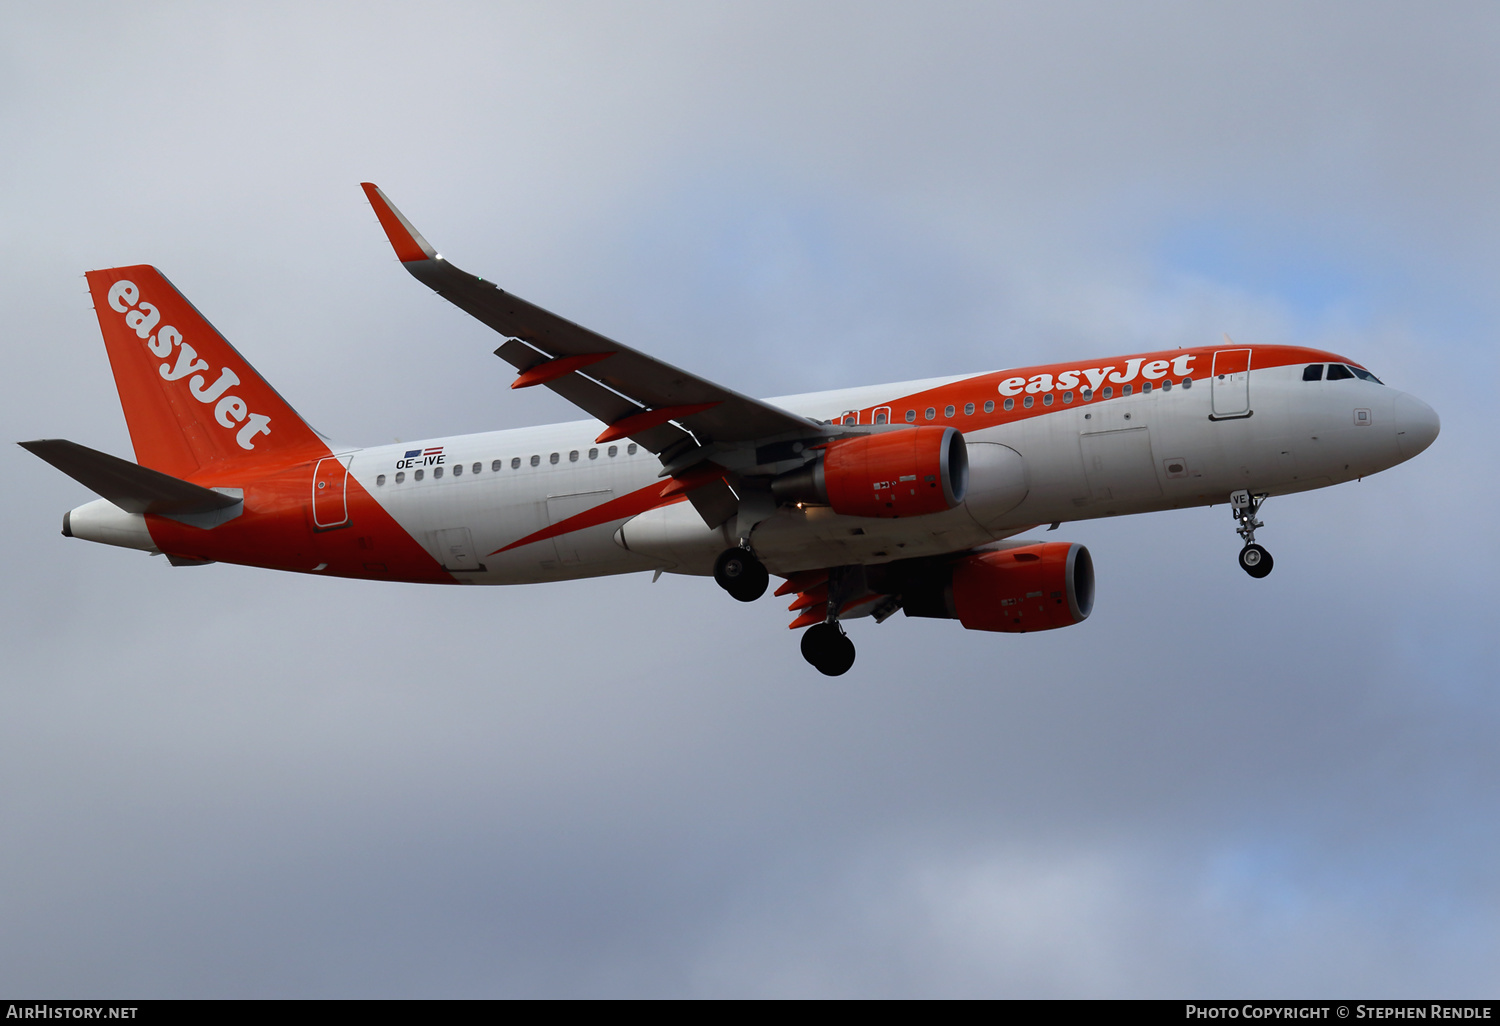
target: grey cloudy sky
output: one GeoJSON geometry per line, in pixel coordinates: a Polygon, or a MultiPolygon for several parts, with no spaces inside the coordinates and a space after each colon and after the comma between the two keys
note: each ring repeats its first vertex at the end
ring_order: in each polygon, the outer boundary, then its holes
{"type": "Polygon", "coordinates": [[[1093,551],[1101,580],[1093,618],[1068,631],[1009,638],[906,618],[853,625],[860,661],[836,681],[807,670],[777,601],[739,607],[705,580],[640,576],[518,589],[442,589],[317,579],[228,566],[193,568],[59,537],[60,514],[90,496],[18,447],[0,451],[4,568],[0,605],[0,993],[54,996],[485,996],[492,995],[1493,996],[1500,984],[1500,757],[1497,753],[1494,326],[1499,320],[1500,15],[1492,4],[590,5],[6,5],[0,42],[1,438],[63,437],[128,456],[129,443],[81,273],[91,268],[153,262],[326,434],[364,444],[574,418],[555,396],[512,393],[489,331],[433,297],[398,267],[356,183],[373,179],[456,263],[603,332],[750,393],[775,394],[1213,341],[1305,343],[1347,353],[1439,410],[1444,434],[1421,458],[1363,482],[1268,503],[1263,536],[1278,569],[1259,583],[1241,573],[1223,508],[1065,526],[1093,551]]]}

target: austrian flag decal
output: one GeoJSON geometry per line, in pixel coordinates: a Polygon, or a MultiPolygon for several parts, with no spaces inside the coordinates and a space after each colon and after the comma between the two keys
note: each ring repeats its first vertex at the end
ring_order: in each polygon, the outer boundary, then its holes
{"type": "Polygon", "coordinates": [[[445,461],[444,450],[442,446],[420,449],[412,449],[406,450],[403,458],[397,460],[395,464],[396,469],[407,469],[431,466],[443,465],[445,461]]]}

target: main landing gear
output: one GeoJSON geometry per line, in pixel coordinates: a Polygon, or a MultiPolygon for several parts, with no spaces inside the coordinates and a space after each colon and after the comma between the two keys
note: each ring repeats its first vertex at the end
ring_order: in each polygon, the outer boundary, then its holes
{"type": "Polygon", "coordinates": [[[1245,543],[1239,555],[1239,564],[1246,573],[1257,579],[1266,577],[1273,570],[1274,560],[1266,549],[1255,542],[1255,530],[1266,525],[1257,518],[1258,511],[1266,498],[1265,494],[1253,495],[1247,490],[1239,490],[1231,494],[1231,510],[1237,524],[1236,532],[1245,543]]]}
{"type": "Polygon", "coordinates": [[[803,634],[800,645],[803,656],[817,670],[827,676],[838,676],[848,672],[855,660],[855,647],[836,620],[808,627],[803,634]]]}
{"type": "MultiPolygon", "coordinates": [[[[826,676],[838,676],[848,672],[855,660],[855,646],[836,619],[837,612],[850,595],[860,593],[864,587],[863,567],[838,567],[829,569],[827,620],[808,627],[802,635],[800,646],[804,659],[826,676]]],[[[769,581],[769,572],[747,546],[726,549],[715,561],[714,576],[717,583],[736,599],[743,602],[753,601],[765,594],[769,581]]]]}
{"type": "Polygon", "coordinates": [[[726,550],[717,558],[714,568],[714,577],[717,583],[736,599],[743,602],[751,602],[761,597],[767,589],[770,575],[765,567],[748,548],[732,548],[726,550]]]}
{"type": "Polygon", "coordinates": [[[838,621],[838,614],[851,601],[868,592],[868,582],[865,568],[859,565],[829,567],[824,622],[810,626],[803,633],[800,646],[803,656],[813,667],[826,676],[841,676],[852,667],[856,656],[855,647],[838,621]]]}

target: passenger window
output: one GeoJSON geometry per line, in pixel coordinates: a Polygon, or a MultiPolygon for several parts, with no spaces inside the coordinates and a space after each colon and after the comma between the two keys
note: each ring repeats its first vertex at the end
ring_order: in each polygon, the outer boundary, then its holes
{"type": "Polygon", "coordinates": [[[530,466],[534,467],[538,467],[540,464],[540,456],[535,454],[530,457],[530,466]]]}
{"type": "Polygon", "coordinates": [[[1064,404],[1070,404],[1073,402],[1074,396],[1072,391],[1067,391],[1062,394],[1062,400],[1064,404]]]}
{"type": "Polygon", "coordinates": [[[1302,381],[1321,381],[1323,378],[1324,365],[1320,364],[1315,364],[1305,367],[1302,376],[1302,381]]]}
{"type": "Polygon", "coordinates": [[[946,419],[950,419],[954,417],[956,413],[956,408],[952,405],[945,406],[944,416],[946,419]]]}
{"type": "Polygon", "coordinates": [[[569,462],[577,462],[580,454],[578,450],[572,450],[569,454],[569,462]]]}
{"type": "Polygon", "coordinates": [[[1110,399],[1113,395],[1113,391],[1111,386],[1107,386],[1102,390],[1101,397],[1104,399],[1110,399]]]}
{"type": "Polygon", "coordinates": [[[887,423],[888,419],[887,413],[883,412],[876,413],[874,423],[878,425],[884,425],[887,423]]]}
{"type": "Polygon", "coordinates": [[[924,415],[926,420],[932,420],[935,418],[936,412],[935,408],[926,408],[924,415]]]}
{"type": "MultiPolygon", "coordinates": [[[[520,457],[513,457],[511,463],[511,469],[518,469],[521,463],[520,457]]],[[[492,468],[499,471],[500,467],[501,461],[497,460],[492,468]]]]}
{"type": "Polygon", "coordinates": [[[985,401],[983,409],[985,413],[992,413],[994,409],[994,404],[993,400],[985,401]]]}
{"type": "Polygon", "coordinates": [[[453,473],[455,477],[462,475],[464,468],[462,464],[458,464],[453,467],[453,473]]]}
{"type": "Polygon", "coordinates": [[[635,455],[638,450],[638,445],[634,443],[630,443],[627,447],[626,452],[627,455],[635,455]]]}
{"type": "Polygon", "coordinates": [[[1093,394],[1091,387],[1084,387],[1080,392],[1080,397],[1085,401],[1091,401],[1093,394]]]}
{"type": "Polygon", "coordinates": [[[964,408],[965,415],[973,415],[975,411],[975,405],[972,403],[967,403],[964,408]]]}
{"type": "Polygon", "coordinates": [[[1193,379],[1190,377],[1185,377],[1182,381],[1182,387],[1186,389],[1192,387],[1193,379]]]}
{"type": "Polygon", "coordinates": [[[405,476],[404,472],[398,472],[395,476],[395,483],[399,484],[404,482],[405,476]]]}
{"type": "Polygon", "coordinates": [[[444,473],[444,469],[442,466],[434,467],[434,479],[441,479],[444,473]]]}
{"type": "Polygon", "coordinates": [[[1034,397],[1031,395],[1026,395],[1023,399],[1023,406],[1028,409],[1033,407],[1034,403],[1034,397]]]}
{"type": "Polygon", "coordinates": [[[414,473],[414,480],[419,481],[423,480],[424,474],[424,470],[418,468],[414,473]]]}
{"type": "Polygon", "coordinates": [[[473,474],[477,474],[481,472],[483,466],[481,462],[476,462],[471,466],[471,471],[473,474]]]}
{"type": "Polygon", "coordinates": [[[549,461],[550,464],[555,465],[559,463],[560,459],[560,455],[557,451],[550,454],[549,461]]]}
{"type": "Polygon", "coordinates": [[[386,481],[386,477],[383,473],[377,476],[376,482],[377,486],[383,486],[386,481]]]}
{"type": "Polygon", "coordinates": [[[616,456],[618,451],[618,446],[612,445],[608,447],[607,453],[608,457],[612,458],[616,456]]]}
{"type": "Polygon", "coordinates": [[[1014,398],[1005,398],[1003,405],[1004,410],[1009,411],[1014,409],[1014,398]]]}
{"type": "Polygon", "coordinates": [[[1043,396],[1043,406],[1049,406],[1053,404],[1053,393],[1048,393],[1043,396]]]}
{"type": "Polygon", "coordinates": [[[1152,383],[1148,381],[1142,384],[1141,390],[1142,394],[1149,394],[1152,390],[1152,383]]]}
{"type": "Polygon", "coordinates": [[[914,422],[916,418],[916,411],[910,409],[906,412],[905,419],[908,423],[914,422]]]}
{"type": "Polygon", "coordinates": [[[1169,379],[1164,379],[1161,386],[1162,391],[1169,391],[1172,387],[1172,381],[1169,379]]]}
{"type": "Polygon", "coordinates": [[[1348,368],[1341,364],[1329,364],[1327,370],[1326,380],[1331,381],[1337,380],[1354,379],[1354,375],[1348,368]]]}
{"type": "Polygon", "coordinates": [[[1132,394],[1133,386],[1129,384],[1125,384],[1122,388],[1122,396],[1129,396],[1132,394]]]}

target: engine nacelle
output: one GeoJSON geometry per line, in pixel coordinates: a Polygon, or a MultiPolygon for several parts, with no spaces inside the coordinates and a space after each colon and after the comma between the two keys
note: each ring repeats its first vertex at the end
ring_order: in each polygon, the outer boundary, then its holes
{"type": "Polygon", "coordinates": [[[842,515],[892,518],[948,511],[963,501],[968,485],[967,450],[961,433],[951,427],[920,427],[899,429],[835,441],[827,446],[818,460],[771,482],[776,498],[825,504],[842,515]]]}
{"type": "Polygon", "coordinates": [[[1051,542],[976,553],[965,557],[931,575],[910,583],[903,591],[903,608],[907,615],[958,619],[966,629],[1018,633],[1053,629],[1079,623],[1090,615],[1094,598],[1095,581],[1091,556],[1083,544],[1051,542]]]}

